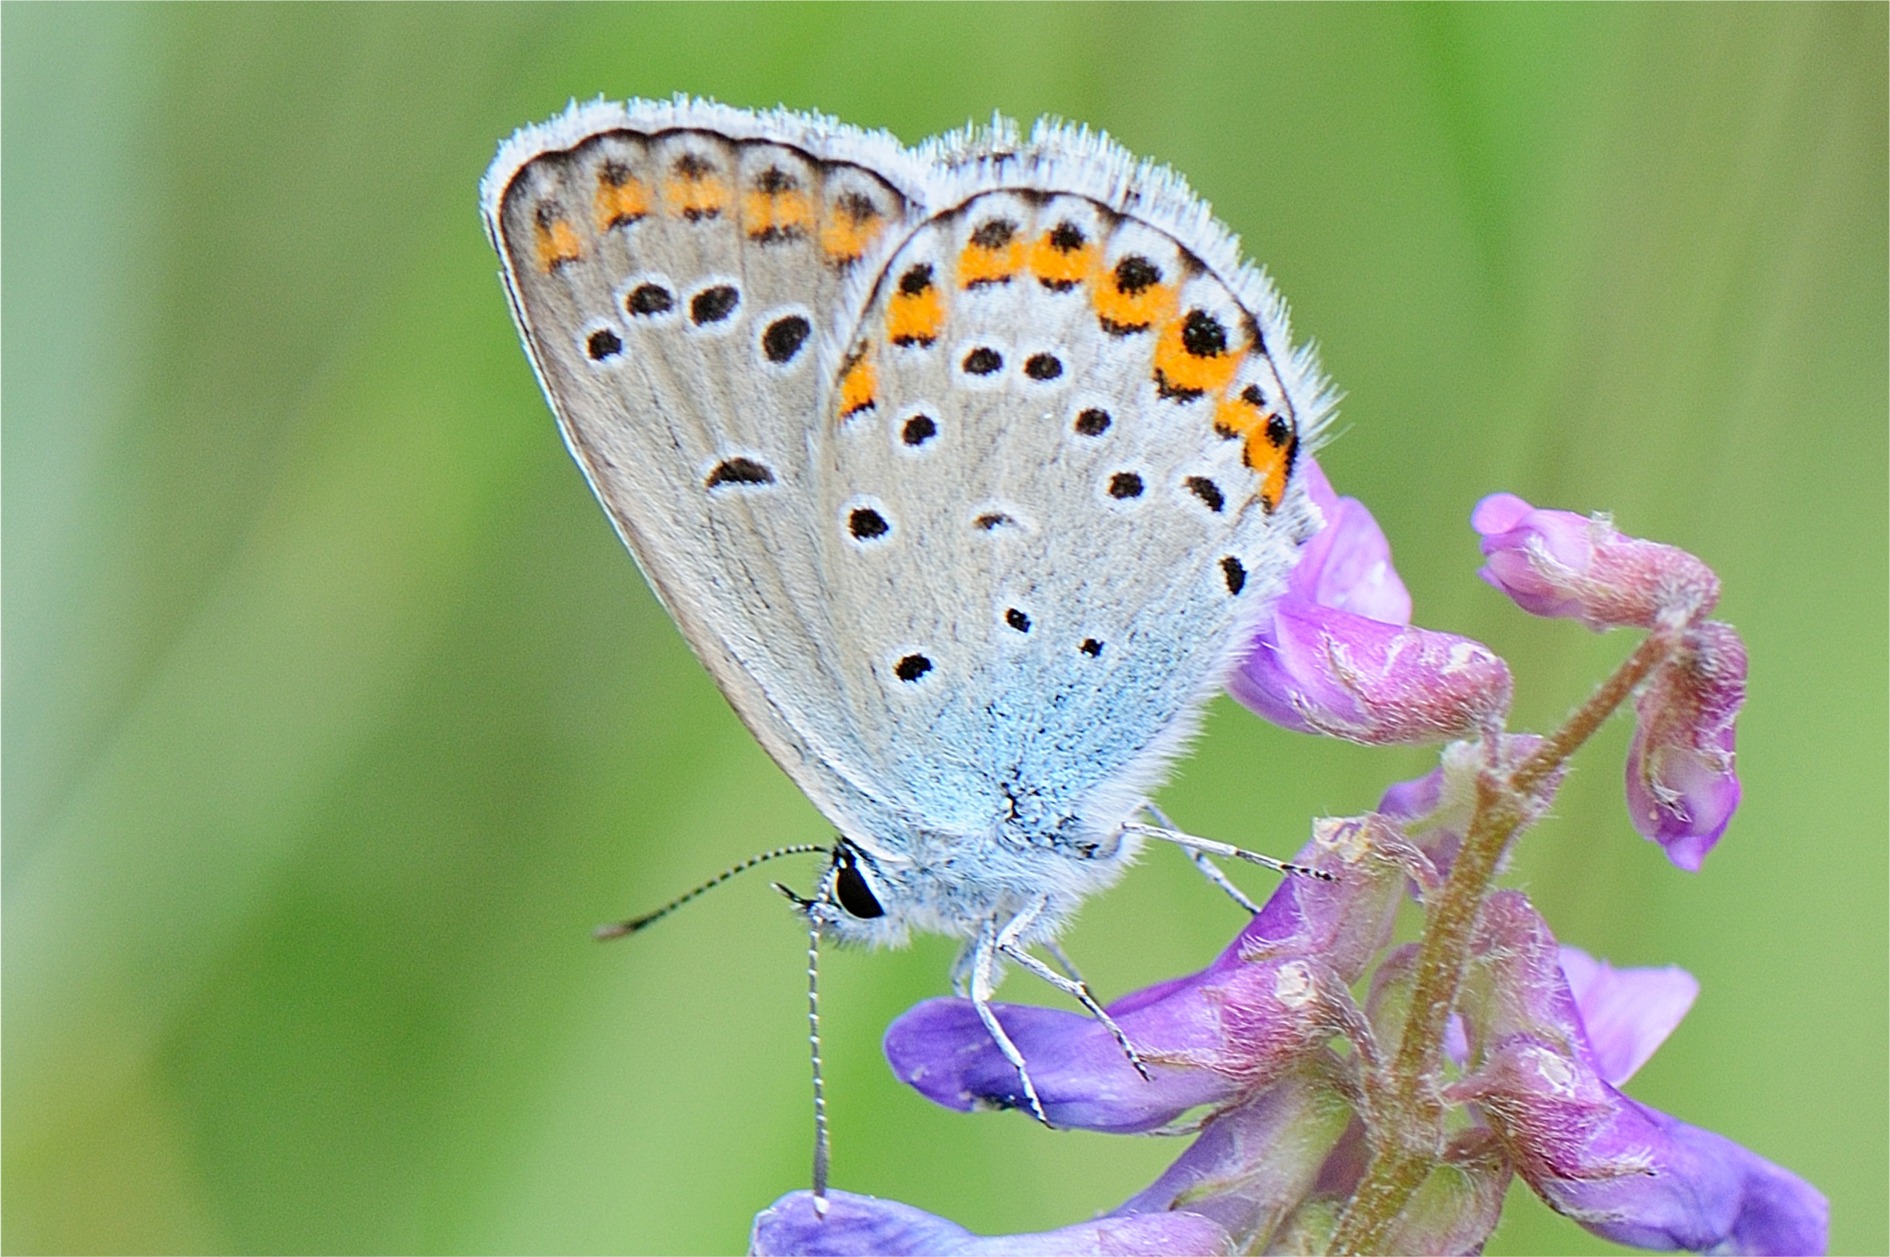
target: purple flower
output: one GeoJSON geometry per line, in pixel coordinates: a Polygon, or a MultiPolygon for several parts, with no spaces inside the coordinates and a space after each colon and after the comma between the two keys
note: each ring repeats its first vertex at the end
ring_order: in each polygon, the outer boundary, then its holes
{"type": "MultiPolygon", "coordinates": [[[[1082,1013],[999,1003],[993,1009],[1030,1067],[1033,1084],[1052,1125],[1116,1132],[1145,1132],[1168,1124],[1193,1107],[1232,1104],[1282,1077],[1334,1036],[1345,1032],[1352,1012],[1348,987],[1388,938],[1408,876],[1432,877],[1422,856],[1386,828],[1369,819],[1325,822],[1297,859],[1335,875],[1335,881],[1289,877],[1223,953],[1204,970],[1127,995],[1107,1008],[1151,1069],[1146,1081],[1134,1070],[1105,1026],[1082,1013]]],[[[923,1002],[893,1022],[883,1046],[896,1075],[938,1104],[959,1109],[1023,1106],[1019,1077],[965,999],[936,999],[923,1002]]]]}
{"type": "Polygon", "coordinates": [[[1692,983],[1577,964],[1585,994],[1578,1003],[1565,976],[1563,953],[1526,899],[1518,892],[1498,892],[1485,903],[1479,959],[1467,976],[1462,1010],[1469,1035],[1469,1071],[1447,1094],[1477,1106],[1520,1174],[1549,1205],[1604,1238],[1646,1248],[1768,1254],[1823,1253],[1827,1242],[1828,1204],[1810,1184],[1717,1134],[1699,1129],[1638,1103],[1615,1089],[1609,1077],[1638,1064],[1692,1000],[1692,983]]]}
{"type": "Polygon", "coordinates": [[[797,1191],[784,1196],[756,1217],[748,1250],[759,1257],[792,1254],[869,1257],[909,1254],[927,1257],[1009,1257],[1013,1255],[1114,1255],[1225,1254],[1237,1251],[1226,1231],[1211,1220],[1189,1212],[1144,1213],[1106,1217],[1044,1233],[993,1237],[979,1237],[959,1225],[903,1203],[836,1191],[829,1195],[826,1217],[817,1215],[810,1192],[797,1191]]]}
{"type": "MultiPolygon", "coordinates": [[[[1310,492],[1329,524],[1307,548],[1228,688],[1284,726],[1378,743],[1454,737],[1433,773],[1386,789],[1375,813],[1319,823],[1297,860],[1325,877],[1289,876],[1227,948],[1204,969],[1124,996],[1107,1009],[1149,1070],[1139,1074],[1103,1020],[1057,1009],[994,1004],[1052,1125],[1125,1133],[1194,1128],[1199,1136],[1156,1182],[1104,1218],[1042,1234],[983,1238],[910,1206],[837,1193],[822,1220],[805,1192],[785,1197],[755,1220],[755,1253],[1014,1253],[1324,1251],[1336,1241],[1392,1251],[1479,1253],[1495,1228],[1511,1178],[1521,1176],[1549,1205],[1600,1236],[1641,1247],[1764,1254],[1824,1251],[1829,1207],[1813,1186],[1729,1140],[1649,1108],[1618,1090],[1687,1014],[1699,985],[1679,968],[1618,970],[1556,940],[1522,894],[1489,887],[1507,843],[1547,812],[1566,767],[1566,755],[1602,718],[1584,708],[1551,738],[1503,731],[1511,683],[1504,663],[1474,642],[1409,627],[1410,604],[1375,522],[1308,465],[1310,492]],[[1428,909],[1425,942],[1391,948],[1394,923],[1411,888],[1428,909]],[[1419,990],[1462,972],[1449,1017],[1410,1018],[1419,990]],[[1351,994],[1369,976],[1364,1010],[1351,994]]],[[[1608,525],[1496,495],[1476,509],[1491,581],[1532,612],[1659,629],[1637,661],[1598,693],[1614,705],[1640,677],[1626,789],[1636,825],[1684,868],[1697,868],[1738,803],[1732,724],[1745,695],[1746,653],[1733,629],[1701,618],[1718,595],[1713,573],[1679,550],[1622,537],[1608,525]]],[[[1023,1107],[1022,1082],[969,1001],[937,999],[910,1010],[888,1029],[884,1049],[896,1075],[939,1104],[962,1110],[1023,1107]]]]}
{"type": "MultiPolygon", "coordinates": [[[[1305,1067],[1236,1106],[1208,1117],[1194,1143],[1155,1183],[1114,1211],[1116,1216],[1182,1208],[1220,1222],[1242,1251],[1308,1252],[1325,1250],[1338,1216],[1358,1181],[1367,1158],[1362,1131],[1346,1093],[1332,1081],[1340,1073],[1337,1059],[1323,1052],[1305,1067]]],[[[1386,1251],[1420,1253],[1477,1253],[1494,1229],[1512,1173],[1496,1141],[1480,1130],[1455,1140],[1386,1237],[1386,1251]]]]}
{"type": "Polygon", "coordinates": [[[1507,665],[1485,647],[1469,639],[1410,626],[1410,598],[1391,564],[1388,542],[1367,509],[1355,499],[1339,499],[1315,462],[1304,460],[1308,491],[1327,523],[1302,552],[1284,590],[1258,626],[1251,651],[1228,681],[1228,691],[1239,701],[1281,727],[1373,744],[1437,741],[1482,731],[1507,709],[1512,685],[1507,665]]]}
{"type": "MultiPolygon", "coordinates": [[[[1212,1108],[1192,1146],[1152,1185],[1102,1220],[1041,1235],[984,1239],[908,1206],[841,1195],[818,1230],[804,1193],[785,1198],[757,1221],[754,1252],[895,1253],[1294,1250],[1322,1247],[1358,1184],[1366,1153],[1349,1063],[1328,1045],[1339,1034],[1367,1045],[1342,993],[1384,947],[1405,880],[1434,876],[1388,814],[1323,824],[1301,860],[1341,876],[1334,883],[1293,877],[1207,969],[1127,996],[1110,1009],[1151,1065],[1154,1081],[1141,1081],[1106,1031],[1086,1016],[1045,1009],[999,1006],[999,1014],[1028,1061],[1052,1123],[1109,1131],[1151,1131],[1199,1104],[1212,1108]]],[[[1617,1091],[1687,1012],[1698,985],[1680,969],[1617,969],[1557,943],[1522,894],[1499,891],[1486,902],[1453,1054],[1466,1071],[1445,1094],[1481,1119],[1459,1131],[1382,1239],[1392,1251],[1478,1252],[1496,1224],[1510,1175],[1519,1174],[1553,1207],[1602,1237],[1643,1247],[1753,1253],[1823,1252],[1828,1208],[1814,1188],[1735,1143],[1644,1106],[1617,1091]]],[[[904,1015],[887,1034],[887,1055],[900,1076],[948,1107],[1019,1106],[1018,1081],[966,1002],[934,999],[904,1015]]],[[[1373,1020],[1395,1027],[1408,1000],[1415,946],[1402,947],[1377,964],[1372,993],[1373,1020]]]]}
{"type": "Polygon", "coordinates": [[[1209,1116],[1193,1144],[1156,1182],[1114,1211],[1118,1215],[1148,1214],[1184,1208],[1212,1219],[1225,1228],[1243,1252],[1255,1251],[1257,1243],[1276,1233],[1316,1193],[1331,1151],[1355,1120],[1350,1102],[1330,1080],[1338,1064],[1329,1055],[1241,1103],[1209,1116]]]}
{"type": "Polygon", "coordinates": [[[1710,611],[1719,597],[1719,580],[1702,561],[1674,547],[1622,535],[1604,516],[1586,517],[1564,511],[1535,508],[1519,497],[1504,493],[1485,497],[1471,513],[1472,526],[1481,536],[1486,564],[1478,575],[1533,615],[1575,619],[1598,631],[1615,626],[1653,627],[1664,621],[1688,622],[1710,611]]]}
{"type": "Polygon", "coordinates": [[[1741,638],[1728,624],[1708,621],[1687,629],[1676,657],[1654,672],[1635,699],[1637,722],[1626,765],[1626,789],[1630,815],[1638,832],[1662,845],[1673,864],[1694,872],[1724,832],[1741,798],[1741,787],[1734,768],[1734,718],[1744,700],[1747,659],[1741,638]]]}

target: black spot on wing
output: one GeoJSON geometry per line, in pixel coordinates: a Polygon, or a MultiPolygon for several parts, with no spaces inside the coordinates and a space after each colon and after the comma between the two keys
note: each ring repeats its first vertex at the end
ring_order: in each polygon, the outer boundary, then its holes
{"type": "Polygon", "coordinates": [[[798,314],[783,317],[771,322],[763,332],[762,341],[763,352],[770,362],[780,365],[790,362],[800,351],[811,330],[811,324],[807,318],[798,314]]]}
{"type": "Polygon", "coordinates": [[[719,463],[705,480],[705,487],[712,489],[728,485],[761,485],[774,483],[775,477],[768,467],[748,457],[735,457],[719,463]]]}

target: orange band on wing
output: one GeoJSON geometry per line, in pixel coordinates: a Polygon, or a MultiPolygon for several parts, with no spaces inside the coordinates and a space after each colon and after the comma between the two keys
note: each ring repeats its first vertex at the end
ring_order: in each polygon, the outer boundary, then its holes
{"type": "Polygon", "coordinates": [[[812,207],[806,193],[795,190],[769,191],[757,189],[747,192],[743,200],[745,234],[756,240],[773,240],[797,237],[806,233],[813,221],[812,207]]]}
{"type": "Polygon", "coordinates": [[[960,255],[957,266],[957,280],[960,288],[969,288],[989,284],[1006,282],[1022,267],[1023,251],[1020,242],[1012,240],[996,247],[988,247],[974,243],[967,245],[960,255]]]}
{"type": "Polygon", "coordinates": [[[1290,438],[1283,444],[1276,445],[1269,435],[1270,425],[1262,424],[1248,434],[1245,446],[1245,460],[1261,479],[1259,494],[1264,509],[1269,513],[1277,509],[1283,499],[1296,441],[1290,438]]]}
{"type": "Polygon", "coordinates": [[[859,221],[842,218],[829,223],[822,233],[821,241],[824,250],[833,261],[853,261],[863,255],[884,228],[884,220],[875,217],[859,221]]]}
{"type": "Polygon", "coordinates": [[[717,217],[730,203],[729,186],[719,177],[703,174],[680,174],[664,183],[664,195],[667,208],[671,214],[693,222],[717,217]]]}
{"type": "Polygon", "coordinates": [[[1162,324],[1154,356],[1154,367],[1158,383],[1166,394],[1194,395],[1223,389],[1232,381],[1245,353],[1244,347],[1229,340],[1227,332],[1220,321],[1200,310],[1191,310],[1188,314],[1170,319],[1162,324]]]}
{"type": "Polygon", "coordinates": [[[936,285],[928,283],[918,292],[897,291],[892,294],[887,305],[886,327],[887,339],[898,345],[929,345],[937,338],[944,320],[944,309],[941,293],[936,285]]]}
{"type": "Polygon", "coordinates": [[[875,366],[871,359],[864,356],[854,361],[845,371],[840,381],[840,417],[844,420],[875,406],[877,398],[877,375],[875,366]]]}
{"type": "Polygon", "coordinates": [[[1131,291],[1120,288],[1105,276],[1092,287],[1092,300],[1096,313],[1108,330],[1127,331],[1141,331],[1159,322],[1164,323],[1173,318],[1177,300],[1177,289],[1173,286],[1156,283],[1131,291]]]}
{"type": "Polygon", "coordinates": [[[1028,262],[1032,274],[1046,286],[1059,290],[1067,290],[1088,279],[1098,253],[1093,245],[1085,244],[1072,248],[1059,247],[1054,241],[1052,232],[1044,232],[1031,245],[1028,262]]]}
{"type": "Polygon", "coordinates": [[[1257,428],[1264,426],[1266,414],[1260,406],[1238,395],[1228,394],[1217,401],[1213,424],[1215,431],[1225,438],[1232,439],[1246,437],[1257,428]]]}
{"type": "Polygon", "coordinates": [[[1243,439],[1243,461],[1260,478],[1259,497],[1265,510],[1271,514],[1283,499],[1296,457],[1298,438],[1290,421],[1266,408],[1257,386],[1249,385],[1237,392],[1230,390],[1217,400],[1213,423],[1215,431],[1226,439],[1243,439]]]}
{"type": "Polygon", "coordinates": [[[534,222],[537,259],[543,271],[550,272],[562,265],[581,259],[583,252],[580,240],[574,228],[564,218],[540,219],[534,222]]]}
{"type": "Polygon", "coordinates": [[[599,232],[638,221],[648,214],[650,207],[650,194],[647,186],[624,171],[607,163],[600,174],[595,196],[596,221],[599,232]]]}

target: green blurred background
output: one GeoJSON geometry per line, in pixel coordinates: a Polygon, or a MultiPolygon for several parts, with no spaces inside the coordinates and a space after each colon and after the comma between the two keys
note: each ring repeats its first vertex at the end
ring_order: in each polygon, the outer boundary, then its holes
{"type": "MultiPolygon", "coordinates": [[[[597,947],[587,928],[652,904],[759,847],[827,837],[820,818],[744,733],[642,584],[564,452],[510,325],[474,196],[497,139],[579,97],[707,93],[737,104],[813,107],[914,140],[991,112],[1080,118],[1183,170],[1275,276],[1347,399],[1325,466],[1384,523],[1426,624],[1483,638],[1516,666],[1519,728],[1555,721],[1632,643],[1518,615],[1476,580],[1470,505],[1501,487],[1691,548],[1717,567],[1753,663],[1739,746],[1747,804],[1701,875],[1680,874],[1630,831],[1619,792],[1625,721],[1597,742],[1513,870],[1563,937],[1624,964],[1682,964],[1704,987],[1694,1013],[1630,1088],[1638,1098],[1751,1145],[1831,1195],[1835,1251],[1886,1250],[1886,12],[1885,7],[37,7],[4,9],[4,1247],[21,1251],[736,1251],[755,1209],[805,1182],[810,1140],[799,925],[757,875],[633,942],[597,947]]],[[[986,1232],[1050,1228],[1110,1206],[1148,1181],[1181,1144],[1041,1131],[1020,1116],[939,1112],[892,1081],[877,1042],[897,1011],[944,988],[950,945],[934,938],[897,954],[831,956],[824,1005],[838,1185],[906,1199],[986,1232]]],[[[1162,801],[1192,830],[1289,853],[1316,815],[1357,813],[1428,758],[1280,733],[1224,702],[1162,801]]],[[[1107,995],[1200,965],[1240,922],[1176,854],[1158,852],[1082,919],[1067,945],[1107,995]]],[[[1609,1251],[1518,1191],[1492,1252],[1609,1251]]]]}

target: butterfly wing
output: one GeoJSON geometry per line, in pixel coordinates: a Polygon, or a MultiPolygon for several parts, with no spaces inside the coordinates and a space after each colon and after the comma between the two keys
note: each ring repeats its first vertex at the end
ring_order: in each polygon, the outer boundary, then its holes
{"type": "Polygon", "coordinates": [[[1322,419],[1328,401],[1308,358],[1290,355],[1283,308],[1264,278],[1238,262],[1232,241],[1177,179],[1086,133],[1049,128],[1018,150],[947,154],[953,186],[940,211],[910,232],[861,298],[814,454],[824,506],[816,561],[842,640],[834,658],[846,713],[870,753],[873,781],[915,829],[909,840],[921,862],[948,863],[968,850],[992,853],[969,867],[1029,869],[1003,854],[1052,850],[1075,857],[1112,843],[1233,662],[1244,627],[1278,588],[1315,518],[1293,473],[1296,452],[1322,419]]]}
{"type": "Polygon", "coordinates": [[[835,652],[808,513],[813,471],[809,439],[825,406],[839,305],[847,277],[914,214],[919,169],[897,141],[799,113],[759,114],[681,100],[575,107],[557,121],[522,131],[502,148],[482,187],[483,206],[519,328],[569,447],[655,591],[735,708],[768,751],[837,825],[860,828],[875,788],[848,719],[832,708],[847,661],[835,652]]]}
{"type": "Polygon", "coordinates": [[[759,114],[682,102],[583,107],[513,138],[487,175],[483,202],[520,328],[568,443],[647,578],[747,725],[829,818],[864,849],[907,870],[904,900],[887,905],[888,938],[910,921],[963,934],[1045,878],[1063,878],[1073,902],[1121,862],[1081,862],[1108,846],[1187,733],[1315,519],[1292,468],[1328,403],[1310,358],[1290,353],[1283,306],[1178,178],[1086,133],[1048,127],[1021,145],[1003,125],[909,152],[892,140],[796,113],[759,114]]]}

